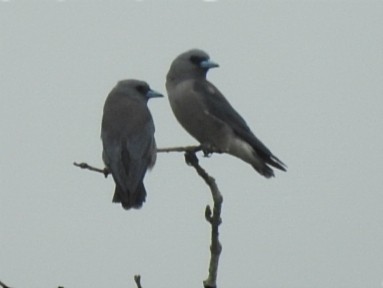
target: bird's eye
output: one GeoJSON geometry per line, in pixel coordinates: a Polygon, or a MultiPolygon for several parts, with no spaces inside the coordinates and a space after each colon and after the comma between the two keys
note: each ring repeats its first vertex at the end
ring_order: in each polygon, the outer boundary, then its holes
{"type": "Polygon", "coordinates": [[[148,90],[146,86],[142,85],[138,85],[137,87],[136,85],[136,90],[141,93],[143,94],[147,94],[146,93],[148,90]]]}
{"type": "Polygon", "coordinates": [[[190,58],[190,61],[195,64],[198,65],[203,61],[206,60],[205,58],[200,56],[194,55],[193,54],[190,58]]]}

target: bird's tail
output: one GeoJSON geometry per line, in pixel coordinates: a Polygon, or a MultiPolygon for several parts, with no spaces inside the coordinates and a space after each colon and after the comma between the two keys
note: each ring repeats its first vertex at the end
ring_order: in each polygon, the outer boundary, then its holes
{"type": "Polygon", "coordinates": [[[146,198],[146,190],[144,186],[143,182],[141,182],[133,193],[130,191],[125,191],[118,185],[116,185],[114,196],[112,201],[115,203],[121,203],[122,207],[127,210],[131,209],[132,208],[137,209],[141,208],[146,198]]]}
{"type": "Polygon", "coordinates": [[[275,156],[273,155],[271,155],[267,160],[267,164],[272,166],[280,170],[285,171],[286,171],[286,167],[287,167],[284,163],[275,156]]]}
{"type": "Polygon", "coordinates": [[[268,165],[283,171],[286,171],[286,166],[283,162],[273,155],[272,155],[263,160],[261,163],[257,162],[258,163],[253,163],[252,165],[255,170],[262,175],[267,178],[270,178],[275,176],[273,171],[268,165]]]}
{"type": "Polygon", "coordinates": [[[266,164],[262,163],[264,165],[259,165],[259,163],[255,164],[252,164],[253,167],[258,173],[267,178],[270,178],[275,176],[273,170],[269,167],[266,164]]]}

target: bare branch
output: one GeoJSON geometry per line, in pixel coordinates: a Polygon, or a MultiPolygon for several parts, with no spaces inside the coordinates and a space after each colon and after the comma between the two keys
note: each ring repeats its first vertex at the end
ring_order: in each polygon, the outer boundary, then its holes
{"type": "MultiPolygon", "coordinates": [[[[163,148],[159,148],[157,149],[157,153],[181,152],[192,152],[194,153],[199,151],[203,151],[204,155],[204,156],[208,156],[212,154],[213,153],[221,153],[221,152],[210,147],[206,147],[201,145],[199,146],[191,146],[177,147],[163,148]]],[[[110,173],[111,172],[107,168],[103,168],[103,169],[92,166],[84,162],[79,163],[75,162],[74,161],[73,165],[82,169],[86,169],[92,171],[102,173],[106,178],[110,173]]]]}
{"type": "Polygon", "coordinates": [[[83,163],[78,163],[74,162],[73,165],[77,167],[79,167],[83,169],[89,169],[87,170],[98,172],[104,174],[105,178],[106,177],[110,174],[110,171],[106,168],[102,169],[91,166],[86,163],[82,162],[83,163]]]}
{"type": "Polygon", "coordinates": [[[171,152],[183,152],[188,153],[186,152],[191,152],[195,153],[201,151],[203,152],[205,157],[207,157],[214,153],[221,153],[223,152],[219,150],[212,146],[208,145],[200,145],[198,146],[187,146],[179,147],[161,148],[157,148],[157,153],[161,153],[166,152],[166,153],[171,152]]]}
{"type": "Polygon", "coordinates": [[[223,197],[219,190],[214,178],[209,175],[200,165],[197,157],[194,152],[187,151],[185,154],[185,160],[187,164],[193,166],[197,172],[199,176],[203,178],[205,182],[210,188],[213,200],[213,213],[211,210],[210,206],[208,205],[205,210],[205,217],[207,221],[211,224],[211,242],[210,251],[211,253],[208,278],[203,282],[205,288],[217,288],[217,279],[219,260],[220,254],[222,250],[222,246],[219,240],[219,226],[222,222],[220,214],[223,201],[223,197]]]}
{"type": "Polygon", "coordinates": [[[190,151],[195,152],[202,150],[202,146],[186,146],[182,147],[178,147],[162,148],[157,148],[157,153],[161,153],[166,152],[164,153],[175,152],[186,152],[190,151]]]}
{"type": "Polygon", "coordinates": [[[135,282],[137,286],[137,288],[142,288],[141,283],[141,276],[139,275],[135,275],[134,278],[135,282]]]}

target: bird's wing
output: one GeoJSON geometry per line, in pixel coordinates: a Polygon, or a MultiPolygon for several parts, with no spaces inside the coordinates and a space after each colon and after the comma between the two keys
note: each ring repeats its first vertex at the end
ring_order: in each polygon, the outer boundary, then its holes
{"type": "Polygon", "coordinates": [[[135,191],[136,188],[142,181],[148,167],[152,165],[152,160],[155,147],[154,132],[154,126],[152,121],[147,121],[141,128],[143,129],[138,133],[133,134],[122,140],[122,161],[126,171],[128,172],[127,177],[127,182],[129,186],[132,190],[130,191],[135,191]]]}
{"type": "Polygon", "coordinates": [[[231,127],[236,135],[251,145],[258,155],[271,165],[279,169],[284,170],[284,163],[274,156],[271,152],[252,132],[245,121],[235,109],[231,105],[218,89],[211,83],[207,81],[196,80],[194,83],[194,89],[202,98],[209,113],[222,121],[231,127]]]}
{"type": "Polygon", "coordinates": [[[194,86],[194,90],[200,95],[201,95],[209,113],[215,117],[219,119],[231,127],[236,134],[241,138],[247,141],[258,150],[264,154],[269,155],[270,153],[269,149],[259,140],[255,136],[250,129],[243,118],[239,114],[231,105],[218,89],[212,84],[206,81],[195,81],[194,86]]]}

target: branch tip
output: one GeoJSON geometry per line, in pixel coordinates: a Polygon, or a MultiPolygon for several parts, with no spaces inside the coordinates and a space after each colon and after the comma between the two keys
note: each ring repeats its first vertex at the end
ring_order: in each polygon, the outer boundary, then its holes
{"type": "Polygon", "coordinates": [[[141,283],[141,276],[139,275],[134,275],[134,279],[137,286],[137,288],[142,288],[141,283]]]}

